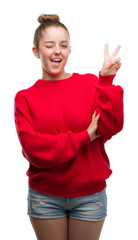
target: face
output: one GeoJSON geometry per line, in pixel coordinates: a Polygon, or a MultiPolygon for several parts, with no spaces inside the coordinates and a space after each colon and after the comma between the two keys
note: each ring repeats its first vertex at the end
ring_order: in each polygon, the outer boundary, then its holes
{"type": "Polygon", "coordinates": [[[64,78],[65,74],[65,66],[69,56],[70,52],[71,52],[70,47],[69,37],[67,32],[64,28],[60,27],[47,27],[42,33],[42,37],[39,42],[39,50],[38,50],[34,47],[33,46],[33,51],[36,57],[40,58],[42,66],[43,72],[43,78],[50,79],[55,77],[56,78],[64,78]]]}

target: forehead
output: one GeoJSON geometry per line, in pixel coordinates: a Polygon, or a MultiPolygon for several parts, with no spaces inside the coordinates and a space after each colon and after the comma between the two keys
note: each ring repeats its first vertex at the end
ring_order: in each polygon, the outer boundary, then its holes
{"type": "Polygon", "coordinates": [[[65,40],[69,41],[69,37],[67,32],[64,28],[60,27],[50,27],[46,28],[46,29],[42,31],[42,40],[45,41],[65,41],[65,40]]]}

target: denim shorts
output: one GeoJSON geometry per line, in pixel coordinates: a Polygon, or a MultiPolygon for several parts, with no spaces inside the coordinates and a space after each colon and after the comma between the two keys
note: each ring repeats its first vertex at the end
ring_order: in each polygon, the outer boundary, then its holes
{"type": "Polygon", "coordinates": [[[107,215],[107,201],[106,188],[103,190],[97,193],[90,195],[83,196],[79,197],[69,198],[60,197],[42,193],[39,192],[34,190],[29,186],[28,191],[28,215],[34,217],[44,219],[48,219],[66,217],[72,218],[80,220],[94,221],[98,221],[104,219],[107,215]]]}

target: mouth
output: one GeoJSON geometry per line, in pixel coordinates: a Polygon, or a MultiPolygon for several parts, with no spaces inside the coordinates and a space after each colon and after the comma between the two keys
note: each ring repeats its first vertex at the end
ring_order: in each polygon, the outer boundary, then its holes
{"type": "Polygon", "coordinates": [[[59,64],[62,60],[59,58],[54,58],[50,60],[52,61],[50,62],[57,64],[59,64]]]}

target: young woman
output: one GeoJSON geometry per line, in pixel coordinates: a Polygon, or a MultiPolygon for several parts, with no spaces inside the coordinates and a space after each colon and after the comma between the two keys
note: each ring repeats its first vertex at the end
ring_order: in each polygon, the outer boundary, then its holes
{"type": "Polygon", "coordinates": [[[40,59],[42,67],[42,78],[37,80],[34,85],[17,93],[15,97],[15,121],[17,132],[22,148],[23,155],[29,162],[29,168],[27,172],[29,179],[28,204],[28,214],[35,232],[38,240],[98,240],[107,212],[106,180],[111,175],[112,171],[110,168],[109,160],[104,148],[104,143],[121,130],[123,126],[123,90],[120,86],[116,86],[112,84],[114,78],[121,65],[120,58],[116,57],[120,47],[119,45],[110,57],[108,53],[108,44],[105,45],[105,56],[103,66],[99,74],[99,78],[92,74],[87,74],[69,73],[65,72],[65,67],[69,56],[71,52],[70,45],[70,38],[68,30],[60,21],[58,15],[41,15],[38,19],[40,26],[36,29],[34,37],[34,45],[32,49],[35,56],[40,59]]]}

